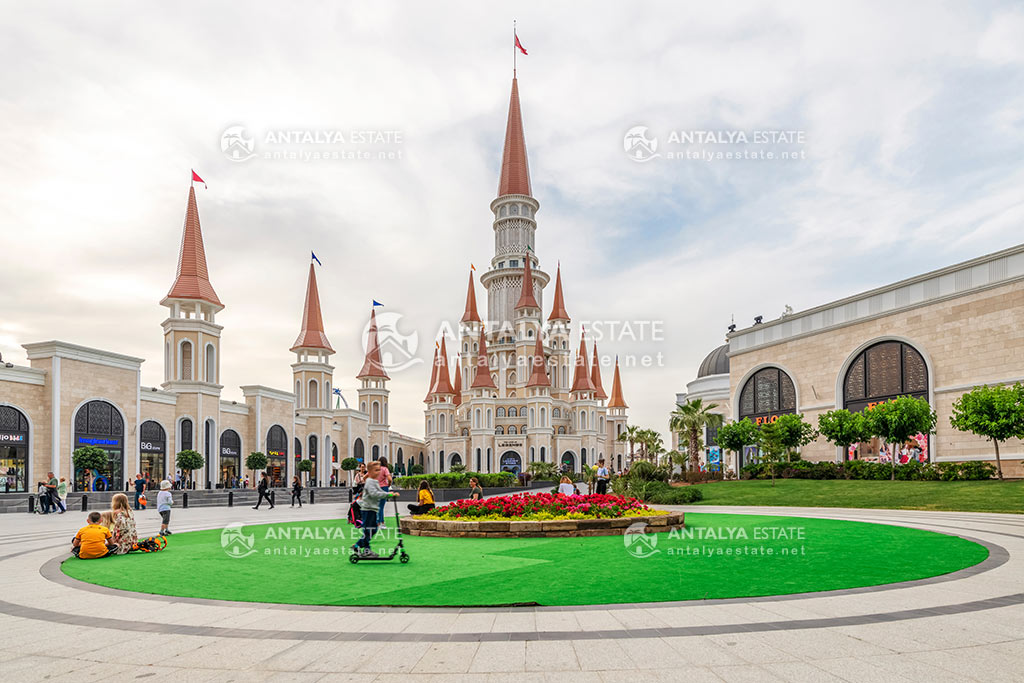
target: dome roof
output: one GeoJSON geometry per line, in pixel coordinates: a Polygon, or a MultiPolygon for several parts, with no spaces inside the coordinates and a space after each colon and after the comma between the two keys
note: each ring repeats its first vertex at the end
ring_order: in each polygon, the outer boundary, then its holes
{"type": "Polygon", "coordinates": [[[697,376],[699,378],[714,375],[729,373],[729,369],[728,344],[723,344],[709,353],[702,362],[699,368],[697,376]]]}

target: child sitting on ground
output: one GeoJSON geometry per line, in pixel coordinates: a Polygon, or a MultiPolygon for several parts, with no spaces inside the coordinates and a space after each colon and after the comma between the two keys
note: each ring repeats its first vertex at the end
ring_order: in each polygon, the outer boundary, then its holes
{"type": "Polygon", "coordinates": [[[72,543],[72,553],[81,559],[96,559],[106,557],[114,553],[118,548],[111,542],[112,534],[108,528],[100,525],[101,514],[95,511],[90,513],[88,520],[89,524],[78,531],[72,543]]]}

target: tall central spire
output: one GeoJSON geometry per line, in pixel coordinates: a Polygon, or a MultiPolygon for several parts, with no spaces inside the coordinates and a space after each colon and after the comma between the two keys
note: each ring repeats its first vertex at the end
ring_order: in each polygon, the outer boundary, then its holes
{"type": "Polygon", "coordinates": [[[519,98],[517,79],[513,78],[499,185],[498,192],[499,197],[512,194],[532,196],[523,124],[519,98]]]}

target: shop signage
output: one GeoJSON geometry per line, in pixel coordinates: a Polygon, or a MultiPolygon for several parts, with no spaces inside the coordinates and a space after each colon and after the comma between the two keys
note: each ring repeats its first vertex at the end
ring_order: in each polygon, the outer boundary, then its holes
{"type": "Polygon", "coordinates": [[[519,456],[515,454],[506,454],[501,457],[500,463],[502,468],[507,467],[517,469],[521,466],[521,460],[519,456]]]}
{"type": "Polygon", "coordinates": [[[520,438],[516,440],[507,440],[499,441],[496,445],[500,448],[516,448],[521,447],[523,442],[520,438]]]}
{"type": "Polygon", "coordinates": [[[146,453],[163,453],[165,449],[165,444],[162,442],[140,441],[140,451],[146,453]]]}
{"type": "Polygon", "coordinates": [[[23,433],[10,433],[0,432],[0,443],[24,443],[27,439],[27,435],[23,433]]]}
{"type": "Polygon", "coordinates": [[[239,453],[238,449],[228,446],[223,446],[221,449],[221,455],[231,457],[238,457],[239,453]]]}
{"type": "Polygon", "coordinates": [[[269,456],[280,457],[286,457],[286,452],[277,450],[268,450],[267,453],[269,456]]]}
{"type": "Polygon", "coordinates": [[[108,446],[113,446],[117,447],[121,446],[121,440],[113,438],[78,437],[77,442],[85,445],[108,446]]]}

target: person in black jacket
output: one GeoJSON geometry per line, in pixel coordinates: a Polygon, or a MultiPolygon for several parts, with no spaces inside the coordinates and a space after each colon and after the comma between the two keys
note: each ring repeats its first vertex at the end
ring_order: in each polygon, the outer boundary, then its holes
{"type": "Polygon", "coordinates": [[[269,478],[266,472],[264,472],[257,487],[258,495],[258,500],[256,506],[252,509],[257,509],[265,498],[270,505],[270,509],[275,508],[269,494],[269,478]]]}
{"type": "Polygon", "coordinates": [[[293,478],[291,496],[291,507],[294,507],[296,502],[298,502],[299,507],[302,508],[301,493],[303,488],[299,476],[294,476],[293,478]]]}

